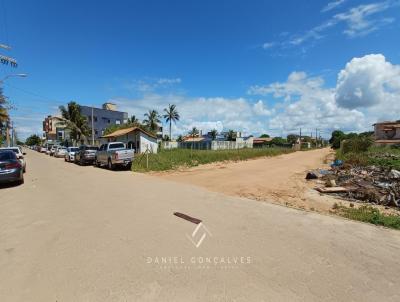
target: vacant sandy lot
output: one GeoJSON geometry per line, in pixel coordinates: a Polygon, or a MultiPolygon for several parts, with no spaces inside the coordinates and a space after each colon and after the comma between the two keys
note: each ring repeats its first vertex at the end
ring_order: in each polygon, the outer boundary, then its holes
{"type": "Polygon", "coordinates": [[[329,163],[333,157],[333,152],[328,148],[316,150],[299,152],[273,157],[237,162],[221,163],[205,165],[180,171],[156,173],[154,174],[166,179],[200,186],[216,192],[259,200],[268,201],[295,207],[325,212],[329,210],[337,199],[317,193],[313,188],[316,184],[315,181],[311,182],[306,182],[305,177],[306,171],[318,168],[329,168],[329,163]]]}

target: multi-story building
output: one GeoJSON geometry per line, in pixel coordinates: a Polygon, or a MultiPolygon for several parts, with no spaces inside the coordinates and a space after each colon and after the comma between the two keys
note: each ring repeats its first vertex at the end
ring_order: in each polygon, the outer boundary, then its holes
{"type": "MultiPolygon", "coordinates": [[[[128,117],[128,113],[119,111],[116,110],[116,105],[112,103],[106,103],[102,105],[102,108],[98,108],[87,106],[80,106],[81,114],[86,117],[88,124],[89,128],[93,128],[93,132],[95,144],[99,144],[100,140],[100,137],[104,135],[104,130],[112,125],[119,125],[127,123],[128,117]]],[[[92,137],[90,133],[88,140],[91,141],[92,137]]]]}
{"type": "Polygon", "coordinates": [[[67,139],[65,125],[60,117],[54,116],[48,115],[43,122],[43,127],[44,137],[47,141],[60,142],[65,141],[63,140],[67,139]]]}

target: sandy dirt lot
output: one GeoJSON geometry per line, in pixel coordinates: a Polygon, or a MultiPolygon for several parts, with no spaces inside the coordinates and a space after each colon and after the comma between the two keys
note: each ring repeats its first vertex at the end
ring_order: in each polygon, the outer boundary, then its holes
{"type": "Polygon", "coordinates": [[[29,150],[27,155],[28,169],[25,184],[21,186],[0,188],[0,301],[13,302],[38,301],[66,302],[185,301],[244,301],[400,301],[400,257],[400,232],[337,218],[219,193],[188,184],[169,181],[153,176],[121,171],[115,172],[88,166],[82,167],[29,150]],[[192,237],[196,225],[173,215],[176,211],[201,219],[205,225],[192,237]],[[192,241],[199,242],[203,234],[208,234],[197,248],[192,241]]]}
{"type": "MultiPolygon", "coordinates": [[[[333,152],[328,148],[324,149],[292,153],[275,157],[270,157],[239,162],[235,162],[211,164],[183,170],[171,172],[154,173],[154,175],[170,180],[200,186],[212,191],[219,192],[229,195],[234,196],[244,197],[252,199],[272,202],[294,207],[322,212],[328,212],[334,203],[339,201],[338,199],[325,195],[320,194],[313,189],[316,185],[315,181],[309,182],[305,180],[306,171],[318,168],[327,169],[334,156],[333,152]]],[[[347,203],[344,200],[339,202],[347,203]]]]}

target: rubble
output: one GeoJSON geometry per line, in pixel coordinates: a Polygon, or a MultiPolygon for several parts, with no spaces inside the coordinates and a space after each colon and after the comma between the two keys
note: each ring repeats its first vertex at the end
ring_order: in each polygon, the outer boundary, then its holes
{"type": "Polygon", "coordinates": [[[338,166],[332,165],[331,173],[321,174],[318,177],[325,182],[325,188],[317,188],[318,191],[322,193],[333,193],[338,195],[343,198],[351,200],[356,200],[360,202],[365,202],[394,207],[400,207],[400,171],[387,169],[375,166],[361,167],[351,167],[344,165],[338,166]]]}

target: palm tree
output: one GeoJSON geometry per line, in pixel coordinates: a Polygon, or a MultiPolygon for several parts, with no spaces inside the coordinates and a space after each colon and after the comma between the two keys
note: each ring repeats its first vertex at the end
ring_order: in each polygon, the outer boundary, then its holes
{"type": "Polygon", "coordinates": [[[193,136],[192,137],[191,151],[191,155],[192,157],[192,152],[194,144],[194,139],[199,132],[199,130],[195,127],[193,127],[192,130],[189,131],[189,135],[193,136]]]}
{"type": "Polygon", "coordinates": [[[214,129],[210,131],[210,133],[212,140],[216,140],[217,134],[218,136],[218,131],[215,129],[214,129]]]}
{"type": "Polygon", "coordinates": [[[143,124],[147,126],[151,131],[155,132],[157,131],[159,127],[158,124],[161,122],[159,118],[161,118],[156,110],[149,110],[149,112],[144,114],[145,118],[143,121],[143,124]]]}
{"type": "Polygon", "coordinates": [[[171,128],[172,126],[172,122],[176,123],[180,118],[180,116],[176,108],[176,105],[172,104],[170,104],[167,106],[169,107],[164,109],[165,114],[163,116],[165,119],[168,124],[169,122],[169,137],[172,138],[172,132],[171,128]]]}
{"type": "Polygon", "coordinates": [[[61,113],[62,119],[67,129],[71,130],[71,135],[70,133],[71,138],[77,141],[85,140],[90,133],[90,129],[87,123],[87,120],[85,116],[81,115],[80,105],[72,101],[68,103],[67,108],[64,106],[60,106],[59,109],[61,113]]]}
{"type": "Polygon", "coordinates": [[[140,122],[139,121],[136,117],[135,115],[132,115],[130,119],[129,117],[127,123],[133,126],[140,126],[140,122]]]}
{"type": "Polygon", "coordinates": [[[236,138],[236,134],[233,130],[229,130],[227,136],[227,140],[230,141],[234,141],[236,138]]]}

